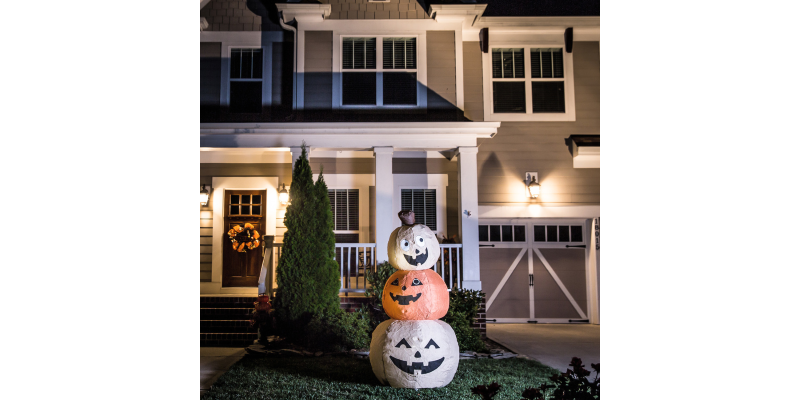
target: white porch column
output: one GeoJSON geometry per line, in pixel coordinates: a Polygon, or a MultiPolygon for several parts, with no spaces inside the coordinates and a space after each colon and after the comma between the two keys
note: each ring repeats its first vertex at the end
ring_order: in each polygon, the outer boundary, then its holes
{"type": "MultiPolygon", "coordinates": [[[[301,155],[302,151],[302,147],[298,146],[292,146],[294,147],[290,147],[289,146],[292,157],[292,172],[294,169],[294,167],[297,160],[298,160],[301,155]]],[[[310,158],[310,147],[305,148],[308,154],[309,152],[309,160],[310,158]]]]}
{"type": "Polygon", "coordinates": [[[481,290],[479,254],[478,222],[478,210],[477,147],[471,146],[469,147],[458,147],[457,151],[458,163],[459,203],[459,228],[463,249],[463,289],[481,290]]]}
{"type": "Polygon", "coordinates": [[[393,191],[393,180],[392,169],[393,147],[374,147],[375,165],[375,216],[376,262],[382,262],[388,260],[387,244],[394,226],[393,219],[397,217],[392,213],[393,191]]]}

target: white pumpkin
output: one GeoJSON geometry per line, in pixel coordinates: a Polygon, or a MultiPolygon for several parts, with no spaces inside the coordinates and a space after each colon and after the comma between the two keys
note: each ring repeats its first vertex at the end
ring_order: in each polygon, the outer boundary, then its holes
{"type": "Polygon", "coordinates": [[[422,270],[432,268],[440,256],[440,247],[437,239],[434,233],[426,225],[418,224],[414,225],[404,225],[396,229],[391,234],[387,246],[389,261],[391,265],[400,270],[422,270]]]}
{"type": "Polygon", "coordinates": [[[439,320],[398,320],[390,319],[380,324],[373,333],[370,349],[370,360],[373,371],[380,382],[398,388],[435,388],[445,386],[451,382],[457,370],[459,358],[459,349],[455,334],[448,324],[439,320]]]}

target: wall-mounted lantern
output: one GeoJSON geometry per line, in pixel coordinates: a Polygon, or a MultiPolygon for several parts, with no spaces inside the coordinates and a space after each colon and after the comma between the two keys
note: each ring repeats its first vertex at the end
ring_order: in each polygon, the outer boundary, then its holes
{"type": "Polygon", "coordinates": [[[209,191],[205,188],[205,184],[201,184],[200,199],[200,204],[203,206],[207,206],[209,201],[209,191]]]}
{"type": "Polygon", "coordinates": [[[279,192],[279,202],[284,206],[288,204],[289,200],[289,194],[286,188],[285,189],[285,184],[281,184],[281,188],[279,192]]]}
{"type": "Polygon", "coordinates": [[[538,199],[540,192],[540,184],[536,181],[538,181],[538,172],[526,172],[525,181],[529,197],[532,199],[538,199]]]}

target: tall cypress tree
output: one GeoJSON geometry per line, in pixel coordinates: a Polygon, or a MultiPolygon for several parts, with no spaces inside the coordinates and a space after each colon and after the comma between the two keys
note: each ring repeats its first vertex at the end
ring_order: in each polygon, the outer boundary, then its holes
{"type": "Polygon", "coordinates": [[[318,232],[317,211],[319,206],[311,169],[308,160],[305,145],[303,145],[300,158],[296,161],[292,175],[292,183],[290,189],[290,204],[286,209],[285,224],[287,230],[284,236],[282,254],[276,269],[277,277],[277,289],[274,307],[278,321],[297,321],[308,314],[315,314],[323,310],[316,300],[316,291],[318,286],[315,281],[316,275],[313,271],[318,258],[316,254],[320,246],[315,236],[318,232]]]}
{"type": "Polygon", "coordinates": [[[315,185],[315,191],[318,217],[316,226],[317,232],[314,238],[318,241],[319,249],[314,255],[316,259],[317,284],[319,285],[317,291],[319,298],[320,305],[325,311],[334,312],[340,310],[338,294],[340,286],[340,268],[335,259],[335,240],[333,215],[328,194],[328,189],[321,170],[315,185]]]}

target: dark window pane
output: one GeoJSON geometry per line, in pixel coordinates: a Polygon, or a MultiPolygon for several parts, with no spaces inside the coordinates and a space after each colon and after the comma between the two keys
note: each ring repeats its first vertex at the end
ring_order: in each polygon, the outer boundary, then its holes
{"type": "Polygon", "coordinates": [[[247,49],[243,49],[241,53],[242,54],[241,69],[241,78],[252,78],[252,50],[247,49]]]}
{"type": "Polygon", "coordinates": [[[484,242],[489,241],[489,237],[488,226],[486,225],[479,225],[479,241],[483,241],[484,242]]]}
{"type": "Polygon", "coordinates": [[[570,241],[570,237],[569,226],[559,226],[558,229],[559,232],[558,239],[559,242],[568,242],[570,241]]]}
{"type": "Polygon", "coordinates": [[[534,113],[539,112],[565,112],[564,82],[532,82],[532,110],[534,113]]]}
{"type": "Polygon", "coordinates": [[[392,72],[393,73],[385,72],[383,75],[383,96],[385,105],[417,105],[417,98],[416,94],[417,90],[417,80],[416,73],[392,72]]]}
{"type": "Polygon", "coordinates": [[[359,214],[358,210],[359,206],[358,191],[357,189],[353,189],[349,190],[346,190],[347,196],[347,221],[348,230],[359,230],[359,214]]]}
{"type": "MultiPolygon", "coordinates": [[[[359,235],[357,234],[337,234],[339,233],[335,234],[335,239],[336,243],[359,243],[359,235]]],[[[352,258],[355,255],[351,255],[352,258]]]]}
{"type": "Polygon", "coordinates": [[[582,230],[582,226],[578,225],[574,226],[571,226],[571,241],[574,242],[581,242],[583,241],[582,230]]]}
{"type": "Polygon", "coordinates": [[[416,69],[416,38],[384,38],[383,43],[383,65],[384,69],[416,69]]]}
{"type": "Polygon", "coordinates": [[[417,69],[416,62],[416,38],[411,38],[405,41],[405,54],[406,52],[405,60],[406,62],[405,69],[417,69]]]}
{"type": "Polygon", "coordinates": [[[334,230],[348,230],[347,225],[347,195],[346,190],[336,190],[336,203],[335,226],[334,230]]]}
{"type": "Polygon", "coordinates": [[[536,49],[531,51],[531,78],[541,78],[541,52],[536,49]]]}
{"type": "Polygon", "coordinates": [[[229,208],[231,208],[230,213],[230,215],[238,215],[240,214],[239,210],[239,206],[233,206],[233,205],[229,208]]]}
{"type": "Polygon", "coordinates": [[[546,237],[545,226],[540,225],[536,225],[535,227],[534,225],[534,241],[539,242],[544,242],[546,241],[546,237]]]}
{"type": "Polygon", "coordinates": [[[489,226],[490,236],[490,241],[495,242],[499,242],[501,241],[500,232],[500,226],[498,225],[491,225],[489,226]]]}
{"type": "Polygon", "coordinates": [[[258,79],[262,79],[262,73],[263,55],[261,49],[254,49],[253,52],[252,78],[258,79]]]}
{"type": "Polygon", "coordinates": [[[343,69],[376,69],[375,59],[376,55],[376,50],[375,46],[376,42],[376,38],[343,38],[343,48],[342,61],[343,69]]]}
{"type": "Polygon", "coordinates": [[[492,78],[502,78],[502,66],[500,50],[498,49],[492,49],[492,78]]]}
{"type": "Polygon", "coordinates": [[[554,78],[564,78],[563,65],[563,56],[562,49],[558,49],[554,50],[552,56],[553,56],[553,60],[554,78]]]}
{"type": "Polygon", "coordinates": [[[512,226],[508,225],[504,225],[501,227],[502,235],[502,241],[505,242],[509,242],[513,241],[512,234],[512,226]]]}
{"type": "Polygon", "coordinates": [[[353,61],[354,53],[354,42],[351,40],[345,39],[343,40],[342,63],[342,69],[354,69],[354,59],[353,61]]]}
{"type": "Polygon", "coordinates": [[[354,44],[353,69],[365,69],[366,65],[365,64],[365,54],[366,50],[364,41],[355,41],[354,44]]]}
{"type": "Polygon", "coordinates": [[[514,228],[514,242],[525,242],[526,240],[525,234],[526,226],[524,225],[515,225],[514,228]]]}
{"type": "Polygon", "coordinates": [[[253,195],[252,198],[252,204],[261,204],[261,195],[253,195]]]}
{"type": "Polygon", "coordinates": [[[240,202],[240,196],[238,195],[231,195],[231,199],[230,203],[233,204],[239,204],[240,202]]]}
{"type": "Polygon", "coordinates": [[[244,204],[250,204],[250,200],[251,196],[249,195],[242,195],[241,198],[241,203],[244,204]]]}
{"type": "Polygon", "coordinates": [[[493,82],[493,100],[495,113],[526,113],[526,104],[524,82],[493,82]]]}
{"type": "Polygon", "coordinates": [[[342,103],[345,105],[376,105],[376,73],[344,73],[342,76],[342,103]]]}
{"type": "Polygon", "coordinates": [[[258,81],[254,82],[230,82],[230,112],[235,113],[257,113],[261,112],[262,94],[262,82],[258,81]]]}
{"type": "Polygon", "coordinates": [[[241,214],[244,215],[250,215],[250,206],[248,205],[242,205],[241,208],[241,214]]]}
{"type": "Polygon", "coordinates": [[[558,240],[557,236],[558,234],[558,227],[556,226],[552,226],[548,225],[547,228],[547,242],[557,242],[558,240]]]}
{"type": "Polygon", "coordinates": [[[253,206],[252,207],[252,214],[255,215],[261,215],[261,206],[259,205],[255,205],[253,206]]]}
{"type": "Polygon", "coordinates": [[[524,78],[524,72],[523,49],[509,49],[492,49],[492,78],[524,78]]]}
{"type": "Polygon", "coordinates": [[[241,67],[241,50],[235,49],[231,51],[231,63],[230,78],[235,79],[241,77],[240,71],[241,67]]]}

